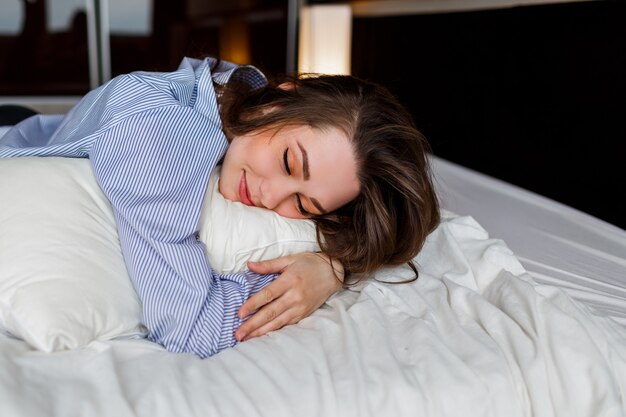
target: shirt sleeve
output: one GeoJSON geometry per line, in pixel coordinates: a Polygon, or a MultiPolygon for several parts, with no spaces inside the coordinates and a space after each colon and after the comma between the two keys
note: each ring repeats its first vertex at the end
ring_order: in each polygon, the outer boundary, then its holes
{"type": "Polygon", "coordinates": [[[119,76],[89,93],[65,116],[34,116],[13,127],[0,139],[0,157],[33,156],[56,156],[89,157],[97,180],[114,209],[122,251],[131,278],[143,306],[144,322],[149,331],[149,338],[174,352],[189,352],[206,357],[235,344],[234,331],[240,324],[236,311],[244,301],[274,279],[276,275],[260,275],[250,272],[228,275],[217,275],[212,271],[197,233],[201,207],[210,174],[226,151],[228,144],[222,131],[213,83],[225,84],[234,76],[257,87],[263,85],[266,79],[254,67],[240,67],[231,63],[209,59],[203,61],[185,58],[177,71],[166,73],[139,72],[119,76]]]}
{"type": "Polygon", "coordinates": [[[33,115],[19,123],[0,138],[0,155],[6,153],[8,157],[10,151],[18,149],[29,148],[35,148],[47,146],[51,137],[63,119],[63,115],[33,115]]]}
{"type": "Polygon", "coordinates": [[[240,324],[236,311],[247,298],[274,279],[275,275],[260,275],[250,272],[225,275],[218,275],[213,272],[204,253],[203,243],[198,240],[197,231],[202,203],[211,172],[226,151],[228,145],[219,123],[185,106],[173,105],[154,109],[129,117],[108,131],[92,145],[90,157],[97,180],[114,207],[121,245],[128,270],[143,306],[144,322],[149,331],[149,339],[161,344],[172,352],[190,352],[204,358],[235,344],[234,331],[240,324]]]}

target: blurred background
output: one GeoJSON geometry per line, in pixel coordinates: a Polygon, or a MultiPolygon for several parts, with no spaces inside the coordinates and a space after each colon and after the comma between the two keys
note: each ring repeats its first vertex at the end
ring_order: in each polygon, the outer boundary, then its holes
{"type": "Polygon", "coordinates": [[[626,139],[626,1],[614,0],[381,0],[337,1],[283,0],[0,0],[0,103],[22,104],[43,112],[65,112],[82,95],[116,75],[136,70],[173,71],[183,56],[216,56],[239,63],[251,63],[270,73],[305,71],[348,73],[386,85],[411,110],[417,125],[431,142],[434,154],[547,196],[626,229],[626,204],[624,197],[623,143],[626,139]]]}

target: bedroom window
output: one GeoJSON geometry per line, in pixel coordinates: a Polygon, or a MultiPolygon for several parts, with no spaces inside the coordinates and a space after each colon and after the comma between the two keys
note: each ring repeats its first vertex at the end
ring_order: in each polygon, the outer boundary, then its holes
{"type": "Polygon", "coordinates": [[[298,4],[299,0],[235,0],[227,2],[216,0],[3,0],[0,16],[0,102],[15,102],[14,97],[35,96],[46,97],[73,96],[78,97],[119,74],[139,70],[169,71],[175,69],[183,56],[201,57],[210,55],[237,62],[253,62],[263,69],[272,72],[285,72],[287,57],[287,38],[289,7],[298,4]]]}
{"type": "Polygon", "coordinates": [[[0,15],[0,90],[3,95],[28,95],[81,94],[89,90],[89,69],[87,33],[87,17],[83,0],[3,0],[2,11],[0,15]]]}

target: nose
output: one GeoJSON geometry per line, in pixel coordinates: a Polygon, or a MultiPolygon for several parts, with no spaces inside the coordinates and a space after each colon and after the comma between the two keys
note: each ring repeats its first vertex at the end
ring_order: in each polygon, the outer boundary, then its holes
{"type": "Polygon", "coordinates": [[[288,178],[280,179],[275,178],[271,179],[265,178],[260,185],[260,202],[263,207],[278,212],[285,204],[289,202],[291,197],[297,192],[294,182],[289,180],[288,178]]]}

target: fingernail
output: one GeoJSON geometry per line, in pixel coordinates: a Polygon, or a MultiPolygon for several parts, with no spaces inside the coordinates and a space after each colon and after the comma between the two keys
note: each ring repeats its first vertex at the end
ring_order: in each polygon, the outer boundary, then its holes
{"type": "Polygon", "coordinates": [[[245,336],[246,335],[240,332],[238,330],[235,334],[235,339],[236,337],[237,341],[241,342],[245,336]]]}
{"type": "Polygon", "coordinates": [[[241,310],[239,313],[239,318],[242,319],[246,317],[247,317],[248,313],[246,310],[241,310]]]}

